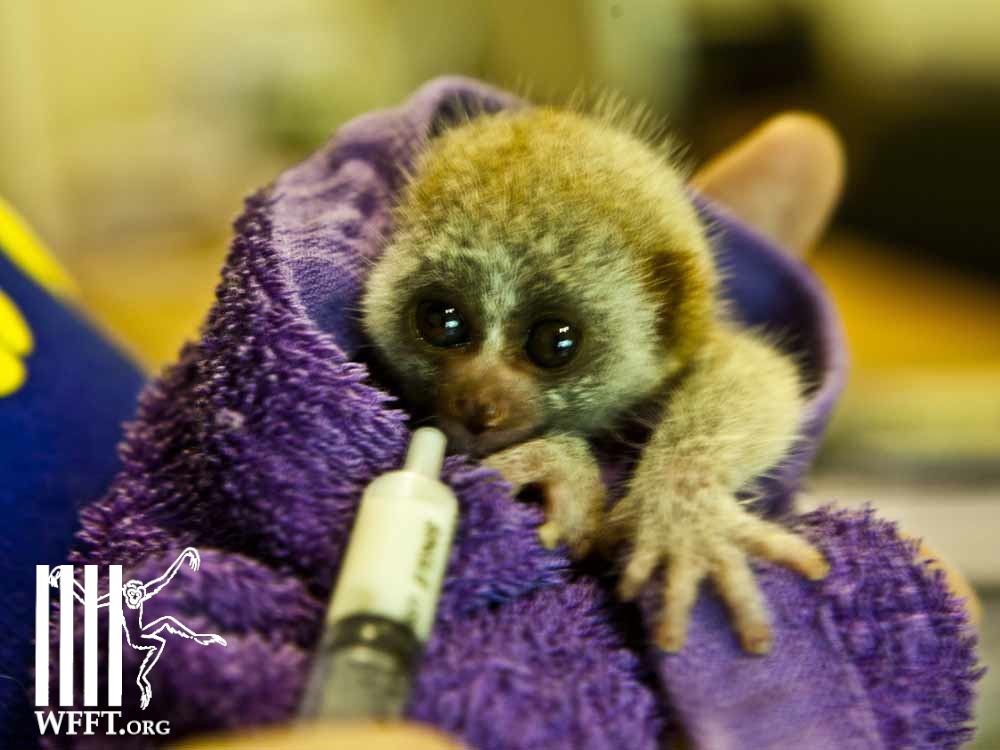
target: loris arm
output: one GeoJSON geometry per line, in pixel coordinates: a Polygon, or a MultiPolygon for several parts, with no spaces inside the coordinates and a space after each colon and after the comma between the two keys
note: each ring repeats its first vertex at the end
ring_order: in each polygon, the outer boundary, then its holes
{"type": "Polygon", "coordinates": [[[684,643],[689,616],[703,578],[711,578],[730,609],[744,649],[763,654],[772,646],[768,612],[746,556],[761,556],[819,580],[829,569],[821,553],[797,535],[748,511],[735,496],[749,481],[776,464],[794,441],[801,413],[800,385],[793,362],[750,334],[723,330],[716,332],[671,393],[662,419],[644,451],[625,498],[612,510],[606,529],[609,534],[632,542],[632,553],[619,585],[622,597],[632,599],[658,566],[665,566],[663,609],[656,639],[665,650],[677,651],[684,643]]]}

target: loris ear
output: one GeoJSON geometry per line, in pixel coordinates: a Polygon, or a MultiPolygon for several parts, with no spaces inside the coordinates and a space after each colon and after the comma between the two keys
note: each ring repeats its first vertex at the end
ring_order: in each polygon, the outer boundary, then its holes
{"type": "Polygon", "coordinates": [[[830,125],[815,116],[790,112],[773,118],[702,168],[693,178],[692,185],[708,197],[720,203],[736,216],[782,246],[800,255],[805,254],[825,228],[841,193],[844,180],[844,153],[840,139],[830,125]]]}

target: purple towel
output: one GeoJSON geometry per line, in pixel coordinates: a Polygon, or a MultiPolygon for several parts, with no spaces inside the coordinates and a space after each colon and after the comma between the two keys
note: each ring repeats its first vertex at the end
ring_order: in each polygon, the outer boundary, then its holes
{"type": "MultiPolygon", "coordinates": [[[[356,311],[366,271],[390,231],[389,207],[420,144],[464,114],[523,105],[508,95],[467,79],[448,78],[430,82],[401,107],[364,116],[343,127],[329,144],[247,201],[203,336],[145,392],[121,450],[126,466],[105,498],[84,509],[76,562],[125,565],[127,579],[157,577],[186,545],[202,551],[201,570],[182,569],[174,583],[147,604],[146,621],[168,612],[200,631],[224,635],[226,648],[171,637],[152,675],[152,704],[140,712],[134,678],[142,654],[125,646],[125,697],[127,718],[169,719],[172,739],[199,731],[287,720],[296,706],[361,490],[375,475],[398,466],[408,437],[405,415],[368,381],[356,311]]],[[[562,551],[546,551],[537,542],[538,508],[516,502],[496,475],[458,456],[446,462],[445,479],[456,490],[463,511],[437,623],[410,707],[410,715],[454,733],[476,748],[653,748],[681,729],[704,750],[788,748],[952,748],[966,739],[976,662],[963,608],[890,526],[870,514],[819,511],[796,521],[828,554],[833,570],[823,583],[810,583],[780,568],[756,568],[775,615],[775,647],[764,659],[742,654],[721,606],[708,586],[695,609],[688,643],[679,655],[663,656],[649,642],[656,592],[638,606],[618,604],[605,571],[574,568],[562,551]]],[[[704,205],[733,309],[748,323],[769,325],[795,344],[815,386],[803,419],[806,438],[762,487],[767,512],[784,512],[811,457],[841,385],[846,358],[836,321],[821,291],[804,268],[716,209],[704,205]]],[[[149,746],[138,738],[48,738],[50,747],[149,746]]]]}

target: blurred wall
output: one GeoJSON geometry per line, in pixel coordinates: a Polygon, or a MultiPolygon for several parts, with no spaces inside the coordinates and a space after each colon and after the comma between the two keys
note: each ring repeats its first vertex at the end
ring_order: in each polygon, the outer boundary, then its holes
{"type": "Polygon", "coordinates": [[[106,0],[100,3],[6,0],[0,4],[0,97],[0,190],[21,206],[67,256],[131,233],[210,230],[234,210],[234,198],[272,176],[283,164],[308,152],[349,116],[397,101],[426,79],[449,71],[486,75],[508,86],[529,87],[540,96],[562,98],[582,82],[598,80],[662,106],[675,104],[683,85],[683,8],[653,1],[636,2],[612,24],[590,22],[616,11],[606,3],[565,0],[477,4],[444,0],[390,1],[196,2],[192,0],[153,4],[106,0]]]}

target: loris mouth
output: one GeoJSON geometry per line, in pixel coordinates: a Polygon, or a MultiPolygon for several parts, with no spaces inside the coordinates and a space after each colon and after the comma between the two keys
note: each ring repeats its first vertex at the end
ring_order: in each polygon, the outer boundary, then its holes
{"type": "Polygon", "coordinates": [[[438,417],[439,426],[448,438],[449,452],[465,454],[475,458],[483,458],[511,445],[522,442],[537,432],[537,427],[532,425],[486,430],[479,433],[472,432],[462,423],[446,417],[438,417]]]}

